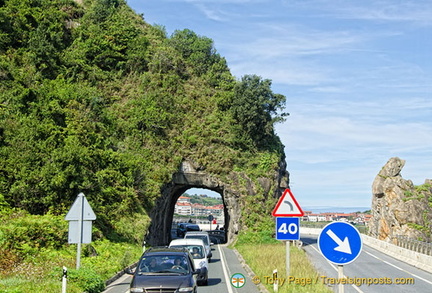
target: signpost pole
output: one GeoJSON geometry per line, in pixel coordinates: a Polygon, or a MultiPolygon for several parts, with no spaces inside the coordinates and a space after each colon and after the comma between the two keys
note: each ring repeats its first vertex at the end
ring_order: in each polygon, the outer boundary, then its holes
{"type": "Polygon", "coordinates": [[[91,243],[91,230],[92,220],[96,220],[96,216],[94,212],[88,202],[83,193],[81,191],[78,195],[65,217],[65,220],[69,221],[68,243],[77,244],[76,269],[80,269],[81,249],[81,243],[91,243]]]}
{"type": "Polygon", "coordinates": [[[289,277],[290,273],[290,241],[288,241],[290,240],[286,241],[286,274],[287,278],[289,277]]]}
{"type": "Polygon", "coordinates": [[[80,267],[81,249],[82,238],[83,232],[83,221],[84,197],[82,193],[81,192],[78,196],[80,197],[78,203],[79,201],[79,208],[78,227],[78,237],[77,250],[76,263],[76,267],[77,271],[80,267]]]}
{"type": "Polygon", "coordinates": [[[212,230],[212,221],[214,220],[214,216],[210,214],[208,217],[208,218],[210,225],[210,230],[212,230]]]}
{"type": "MultiPolygon", "coordinates": [[[[343,267],[345,266],[341,265],[338,265],[338,277],[340,281],[343,277],[344,279],[343,267]]],[[[338,287],[338,292],[340,293],[344,293],[344,286],[341,281],[338,287]]]]}

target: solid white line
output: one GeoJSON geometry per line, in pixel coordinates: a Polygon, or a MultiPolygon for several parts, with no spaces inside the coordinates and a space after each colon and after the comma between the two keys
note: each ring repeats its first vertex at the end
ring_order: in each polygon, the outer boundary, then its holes
{"type": "Polygon", "coordinates": [[[231,283],[229,275],[228,275],[226,266],[225,257],[223,252],[220,247],[220,245],[218,245],[219,255],[220,253],[220,259],[222,266],[223,271],[226,282],[226,285],[229,293],[233,293],[231,285],[231,283]]]}
{"type": "Polygon", "coordinates": [[[376,256],[369,252],[365,251],[364,252],[377,259],[393,267],[417,278],[423,281],[432,285],[432,282],[421,277],[403,269],[395,265],[380,258],[376,256]]]}

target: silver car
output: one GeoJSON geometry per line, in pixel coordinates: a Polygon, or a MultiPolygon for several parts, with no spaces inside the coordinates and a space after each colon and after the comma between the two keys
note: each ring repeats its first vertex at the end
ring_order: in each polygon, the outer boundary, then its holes
{"type": "Polygon", "coordinates": [[[197,283],[200,285],[208,285],[208,261],[206,255],[205,245],[202,239],[173,239],[168,247],[173,248],[185,248],[189,251],[193,258],[195,268],[201,270],[197,277],[197,283]]]}
{"type": "Polygon", "coordinates": [[[209,234],[205,231],[201,231],[199,232],[188,232],[186,233],[184,238],[187,239],[191,239],[193,238],[198,239],[202,239],[205,245],[206,253],[207,259],[208,257],[208,262],[211,262],[212,253],[211,250],[211,246],[214,244],[210,242],[209,234]]]}

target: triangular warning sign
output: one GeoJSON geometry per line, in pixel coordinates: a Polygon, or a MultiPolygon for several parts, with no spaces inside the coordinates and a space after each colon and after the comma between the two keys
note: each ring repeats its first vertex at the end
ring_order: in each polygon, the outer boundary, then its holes
{"type": "Polygon", "coordinates": [[[290,190],[291,189],[285,189],[277,204],[272,213],[273,217],[300,217],[304,215],[303,211],[294,197],[290,190]]]}

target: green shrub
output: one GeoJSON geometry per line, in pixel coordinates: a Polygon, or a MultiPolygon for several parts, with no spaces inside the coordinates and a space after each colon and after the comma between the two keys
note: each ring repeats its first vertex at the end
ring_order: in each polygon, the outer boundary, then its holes
{"type": "Polygon", "coordinates": [[[73,269],[68,270],[68,276],[69,282],[75,283],[87,293],[99,293],[105,289],[105,285],[104,281],[93,269],[87,268],[80,268],[79,270],[73,269]]]}
{"type": "Polygon", "coordinates": [[[257,232],[251,231],[247,231],[245,232],[241,232],[238,237],[238,239],[236,243],[236,245],[249,244],[268,244],[279,243],[279,241],[275,240],[274,235],[275,231],[261,231],[257,232]]]}
{"type": "Polygon", "coordinates": [[[53,248],[57,249],[63,246],[67,238],[67,222],[61,217],[48,214],[43,216],[26,214],[22,212],[14,212],[8,216],[13,220],[2,222],[2,232],[0,236],[0,243],[6,248],[16,250],[23,258],[29,255],[33,255],[42,248],[53,248]]]}

